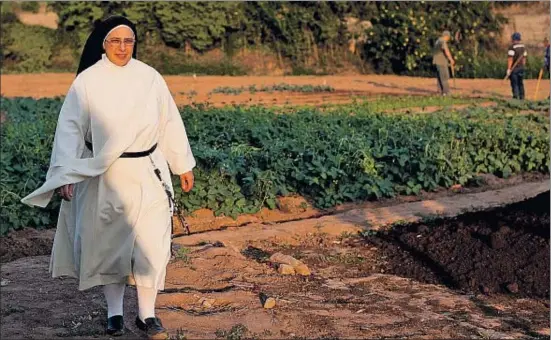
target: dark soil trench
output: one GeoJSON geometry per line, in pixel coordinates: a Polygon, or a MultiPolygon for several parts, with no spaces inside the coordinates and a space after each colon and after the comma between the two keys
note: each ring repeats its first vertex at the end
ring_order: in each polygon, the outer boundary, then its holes
{"type": "Polygon", "coordinates": [[[377,247],[379,253],[384,260],[380,265],[386,273],[411,278],[424,283],[440,284],[468,293],[502,293],[535,298],[549,298],[550,264],[549,228],[550,224],[550,193],[548,191],[531,199],[491,210],[464,214],[451,219],[438,219],[426,220],[420,223],[395,226],[389,230],[365,236],[364,240],[368,245],[377,247]]]}

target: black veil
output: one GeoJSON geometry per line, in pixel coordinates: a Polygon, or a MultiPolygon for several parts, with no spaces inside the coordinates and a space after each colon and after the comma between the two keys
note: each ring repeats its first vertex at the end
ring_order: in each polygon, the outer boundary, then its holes
{"type": "Polygon", "coordinates": [[[120,25],[125,25],[131,28],[134,33],[136,41],[133,51],[133,58],[136,58],[137,54],[137,46],[138,42],[137,35],[137,31],[135,25],[128,19],[122,16],[112,16],[102,21],[97,23],[94,29],[86,41],[82,54],[77,72],[77,75],[100,60],[104,52],[103,47],[103,42],[106,35],[114,28],[120,25]]]}

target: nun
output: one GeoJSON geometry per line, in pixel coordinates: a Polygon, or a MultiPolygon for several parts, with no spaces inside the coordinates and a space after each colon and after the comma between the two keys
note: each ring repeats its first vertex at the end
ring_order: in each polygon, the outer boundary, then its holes
{"type": "Polygon", "coordinates": [[[97,24],[86,42],[75,79],[70,87],[59,114],[49,168],[43,185],[21,200],[29,206],[46,207],[56,191],[62,198],[50,263],[50,271],[53,277],[70,276],[78,279],[79,290],[86,290],[95,286],[103,286],[107,307],[107,334],[115,336],[124,334],[123,299],[126,284],[136,285],[139,311],[135,323],[150,339],[166,338],[167,332],[155,314],[155,301],[159,290],[163,290],[167,266],[171,253],[171,218],[174,207],[171,173],[180,176],[183,191],[188,192],[192,189],[194,180],[192,169],[196,166],[181,116],[163,78],[156,70],[137,59],[137,33],[135,25],[125,17],[113,16],[97,24]]]}

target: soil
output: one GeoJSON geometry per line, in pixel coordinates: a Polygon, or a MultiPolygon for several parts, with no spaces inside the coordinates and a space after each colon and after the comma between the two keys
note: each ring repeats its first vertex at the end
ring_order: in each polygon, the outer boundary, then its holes
{"type": "MultiPolygon", "coordinates": [[[[317,211],[302,197],[281,198],[278,205],[280,209],[232,219],[215,217],[207,210],[198,211],[188,219],[196,235],[175,238],[175,256],[167,268],[166,288],[157,299],[157,314],[175,339],[295,338],[549,338],[549,288],[549,246],[549,214],[542,194],[534,201],[525,202],[524,209],[514,206],[487,213],[472,214],[441,222],[439,228],[430,223],[398,226],[392,231],[372,233],[364,238],[343,230],[370,222],[379,223],[413,218],[413,211],[457,211],[466,204],[464,194],[478,193],[469,199],[469,205],[492,206],[542,187],[525,182],[544,180],[544,175],[522,175],[506,180],[483,175],[485,184],[479,187],[461,187],[391,200],[344,205],[328,211],[317,211]],[[311,269],[312,276],[281,275],[266,258],[277,251],[297,257],[311,269]],[[276,298],[276,307],[264,310],[260,296],[276,298]],[[513,195],[511,186],[523,183],[527,189],[513,195]],[[503,190],[489,196],[485,192],[489,188],[503,190]],[[299,229],[309,232],[297,235],[299,229]]],[[[22,230],[0,238],[2,339],[109,339],[105,334],[106,305],[100,287],[80,292],[74,278],[51,278],[48,271],[53,231],[22,230]]],[[[167,76],[166,80],[178,104],[207,101],[217,106],[230,104],[309,105],[349,102],[356,97],[388,95],[432,95],[436,87],[434,79],[387,76],[265,77],[200,77],[167,76]],[[331,85],[336,92],[307,94],[272,93],[231,95],[208,95],[217,86],[271,85],[282,82],[293,84],[331,85]],[[189,91],[197,91],[197,96],[188,96],[189,91]]],[[[3,96],[51,97],[65,94],[74,78],[73,74],[1,75],[3,96]]],[[[475,97],[511,96],[509,85],[499,80],[476,80],[458,79],[456,94],[475,97]]],[[[133,325],[137,308],[135,288],[128,286],[125,302],[126,339],[146,338],[133,325]]],[[[526,80],[526,93],[534,93],[536,80],[526,80]]],[[[540,96],[549,92],[549,82],[541,82],[540,96]]]]}
{"type": "MultiPolygon", "coordinates": [[[[412,241],[412,247],[425,243],[427,251],[408,252],[401,246],[392,248],[400,236],[391,231],[364,237],[348,234],[333,236],[321,230],[299,237],[293,245],[268,237],[238,245],[228,242],[221,230],[208,233],[221,235],[217,242],[204,241],[193,246],[175,245],[176,255],[167,268],[166,288],[157,298],[157,313],[174,339],[187,339],[300,338],[483,338],[549,338],[549,291],[542,288],[549,280],[549,215],[548,192],[528,201],[488,212],[462,215],[452,220],[444,220],[436,228],[429,222],[394,227],[407,236],[422,233],[433,242],[412,241]],[[282,275],[277,272],[277,266],[266,259],[275,252],[293,256],[306,264],[312,272],[311,276],[282,275]],[[457,279],[458,285],[450,284],[449,277],[461,277],[461,269],[473,276],[477,283],[496,290],[482,293],[457,279]],[[493,287],[483,273],[460,263],[481,263],[499,286],[493,287]],[[417,271],[392,273],[401,261],[412,264],[417,271]],[[261,298],[272,297],[277,302],[273,309],[263,309],[261,298]],[[434,252],[444,268],[437,272],[428,260],[434,252]],[[464,254],[462,262],[449,260],[460,251],[464,254]],[[476,232],[486,234],[490,239],[475,239],[476,232]],[[457,239],[463,229],[469,231],[463,239],[457,239]],[[492,234],[501,234],[503,238],[492,238],[492,234]],[[442,257],[442,250],[453,255],[442,257]],[[509,287],[502,290],[500,284],[505,284],[509,287]],[[401,257],[393,253],[407,254],[401,257]]],[[[80,293],[73,278],[52,279],[48,272],[49,256],[24,257],[2,265],[2,290],[2,338],[53,339],[109,339],[104,333],[106,309],[102,293],[98,287],[80,293]]],[[[124,306],[127,332],[121,339],[140,339],[145,337],[132,325],[137,311],[135,288],[128,286],[124,306]]]]}
{"type": "MultiPolygon", "coordinates": [[[[359,75],[355,76],[254,76],[246,77],[200,76],[165,76],[168,85],[178,105],[207,102],[215,106],[239,104],[254,105],[315,105],[344,103],[365,97],[385,95],[417,95],[421,96],[436,95],[436,83],[434,78],[426,78],[383,75],[359,75]],[[208,94],[215,88],[221,86],[239,87],[253,85],[259,87],[264,85],[268,86],[279,83],[285,83],[297,85],[328,85],[334,88],[335,92],[307,93],[294,93],[280,92],[252,94],[246,91],[238,95],[218,94],[208,94]],[[196,95],[190,96],[191,91],[195,91],[196,95]]],[[[2,95],[8,97],[29,96],[35,98],[65,96],[74,78],[74,74],[64,73],[46,73],[44,74],[17,74],[1,75],[2,95]]],[[[511,98],[510,83],[495,79],[457,79],[457,88],[451,88],[454,94],[467,97],[488,98],[498,97],[511,98]]],[[[532,100],[537,85],[537,80],[524,80],[526,92],[532,100]]],[[[547,81],[540,84],[539,99],[544,99],[549,93],[551,83],[547,81]]]]}
{"type": "Polygon", "coordinates": [[[550,250],[549,245],[550,205],[549,192],[545,192],[532,199],[489,211],[470,213],[454,219],[442,220],[438,219],[427,223],[413,224],[395,227],[390,230],[371,235],[366,237],[367,244],[378,248],[379,253],[386,259],[382,267],[386,273],[412,278],[421,282],[445,285],[469,293],[482,292],[486,294],[501,293],[511,293],[524,297],[549,298],[549,264],[550,250]]]}
{"type": "MultiPolygon", "coordinates": [[[[547,179],[546,175],[534,173],[528,173],[512,176],[506,180],[495,176],[486,174],[480,176],[480,186],[462,187],[455,189],[441,189],[435,192],[424,192],[417,196],[398,196],[394,198],[375,201],[348,203],[324,211],[316,209],[305,199],[299,196],[283,197],[278,198],[278,209],[270,210],[266,208],[255,214],[240,215],[237,219],[221,216],[216,217],[213,211],[208,209],[201,209],[186,217],[193,234],[200,234],[208,231],[239,227],[261,223],[270,224],[304,220],[353,211],[357,209],[371,209],[394,206],[398,204],[431,200],[465,194],[471,194],[510,187],[523,183],[535,183],[547,179]]],[[[49,255],[51,251],[55,229],[41,230],[26,228],[22,230],[12,231],[5,236],[0,238],[0,263],[10,262],[20,258],[30,256],[49,255]]],[[[185,231],[176,219],[174,232],[175,236],[184,235],[185,231]]]]}
{"type": "Polygon", "coordinates": [[[4,237],[0,237],[0,262],[3,263],[24,257],[49,254],[51,252],[55,230],[39,230],[28,228],[17,231],[13,231],[4,237]]]}

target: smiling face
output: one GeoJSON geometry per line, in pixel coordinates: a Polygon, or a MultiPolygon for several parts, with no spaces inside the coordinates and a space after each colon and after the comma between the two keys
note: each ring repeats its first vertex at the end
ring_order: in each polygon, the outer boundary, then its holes
{"type": "Polygon", "coordinates": [[[103,45],[106,55],[112,63],[118,66],[125,66],[129,61],[132,57],[133,52],[134,48],[135,39],[133,31],[129,28],[125,26],[116,29],[111,32],[107,37],[103,45]]]}

